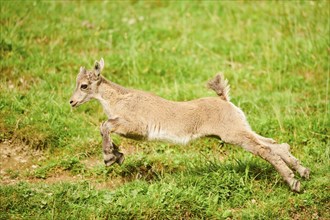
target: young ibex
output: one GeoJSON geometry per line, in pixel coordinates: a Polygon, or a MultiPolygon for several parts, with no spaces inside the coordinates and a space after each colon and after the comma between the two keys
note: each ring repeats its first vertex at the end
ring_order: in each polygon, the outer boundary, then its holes
{"type": "Polygon", "coordinates": [[[310,172],[308,168],[303,167],[300,163],[289,151],[290,147],[287,143],[278,144],[273,139],[263,137],[255,133],[250,127],[243,112],[237,107],[229,101],[229,86],[222,75],[217,75],[214,79],[209,82],[208,86],[216,92],[219,97],[208,97],[190,101],[180,102],[170,101],[149,93],[142,91],[125,88],[107,80],[100,74],[104,67],[104,61],[103,59],[96,61],[93,70],[87,70],[83,67],[80,68],[76,83],[76,88],[71,98],[70,103],[73,108],[92,99],[97,99],[101,104],[109,120],[102,123],[100,129],[103,140],[103,150],[104,162],[108,166],[116,162],[120,164],[124,162],[124,155],[118,151],[118,147],[112,142],[110,134],[115,133],[121,136],[134,139],[161,140],[168,141],[176,143],[185,144],[197,138],[208,136],[219,138],[227,143],[241,146],[248,151],[259,156],[273,165],[293,191],[300,192],[300,182],[294,178],[294,174],[289,167],[295,170],[303,177],[308,179],[310,172]]]}

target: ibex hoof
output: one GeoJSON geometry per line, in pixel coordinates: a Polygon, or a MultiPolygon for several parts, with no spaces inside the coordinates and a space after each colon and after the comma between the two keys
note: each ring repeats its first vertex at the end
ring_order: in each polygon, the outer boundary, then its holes
{"type": "Polygon", "coordinates": [[[294,179],[293,179],[290,185],[292,191],[296,192],[300,192],[300,182],[298,180],[294,179]]]}
{"type": "Polygon", "coordinates": [[[114,151],[113,154],[109,154],[104,156],[104,162],[106,166],[110,166],[116,162],[117,163],[120,165],[123,163],[125,159],[124,154],[117,151],[114,151]]]}
{"type": "Polygon", "coordinates": [[[120,165],[124,162],[125,158],[123,153],[118,152],[117,156],[116,154],[117,158],[116,162],[120,165]]]}
{"type": "Polygon", "coordinates": [[[114,163],[117,162],[117,159],[115,155],[111,154],[109,155],[104,156],[104,162],[106,166],[110,166],[114,163]]]}
{"type": "Polygon", "coordinates": [[[306,179],[309,179],[310,173],[310,169],[309,168],[305,168],[305,169],[301,175],[303,177],[306,179]]]}

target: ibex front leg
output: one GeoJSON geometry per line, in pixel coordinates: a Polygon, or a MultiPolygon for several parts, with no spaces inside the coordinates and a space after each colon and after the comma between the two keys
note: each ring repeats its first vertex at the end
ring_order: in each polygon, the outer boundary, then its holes
{"type": "Polygon", "coordinates": [[[102,141],[104,162],[106,166],[109,166],[116,162],[120,165],[123,163],[124,159],[125,159],[123,154],[118,151],[118,147],[113,143],[110,136],[111,130],[111,119],[109,119],[109,120],[102,123],[100,127],[100,132],[103,140],[102,141]]]}

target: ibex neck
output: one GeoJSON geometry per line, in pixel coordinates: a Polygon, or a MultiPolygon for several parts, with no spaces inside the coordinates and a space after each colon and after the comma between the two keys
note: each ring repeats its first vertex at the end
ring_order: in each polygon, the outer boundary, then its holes
{"type": "Polygon", "coordinates": [[[96,98],[101,104],[105,112],[109,118],[114,114],[111,107],[115,105],[119,98],[119,96],[126,94],[130,92],[130,90],[119,85],[109,81],[103,77],[101,75],[100,83],[98,87],[98,92],[95,96],[95,100],[96,98]]]}

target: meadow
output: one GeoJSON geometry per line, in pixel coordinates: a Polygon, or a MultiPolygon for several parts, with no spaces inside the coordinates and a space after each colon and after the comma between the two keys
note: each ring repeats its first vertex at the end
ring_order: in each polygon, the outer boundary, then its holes
{"type": "Polygon", "coordinates": [[[329,71],[330,67],[330,1],[145,1],[0,1],[1,32],[0,42],[0,219],[330,219],[329,71]],[[311,180],[302,180],[302,193],[293,193],[271,165],[238,147],[210,138],[203,138],[186,146],[157,142],[139,142],[117,136],[112,137],[126,157],[124,164],[104,167],[99,126],[106,117],[100,104],[94,100],[75,109],[70,108],[69,100],[75,87],[75,82],[80,66],[91,68],[94,62],[102,57],[105,61],[104,76],[110,80],[129,88],[145,90],[171,100],[182,101],[216,95],[206,88],[206,83],[218,72],[223,72],[231,86],[231,101],[245,112],[252,128],[262,135],[290,144],[292,153],[311,169],[311,180]]]}

